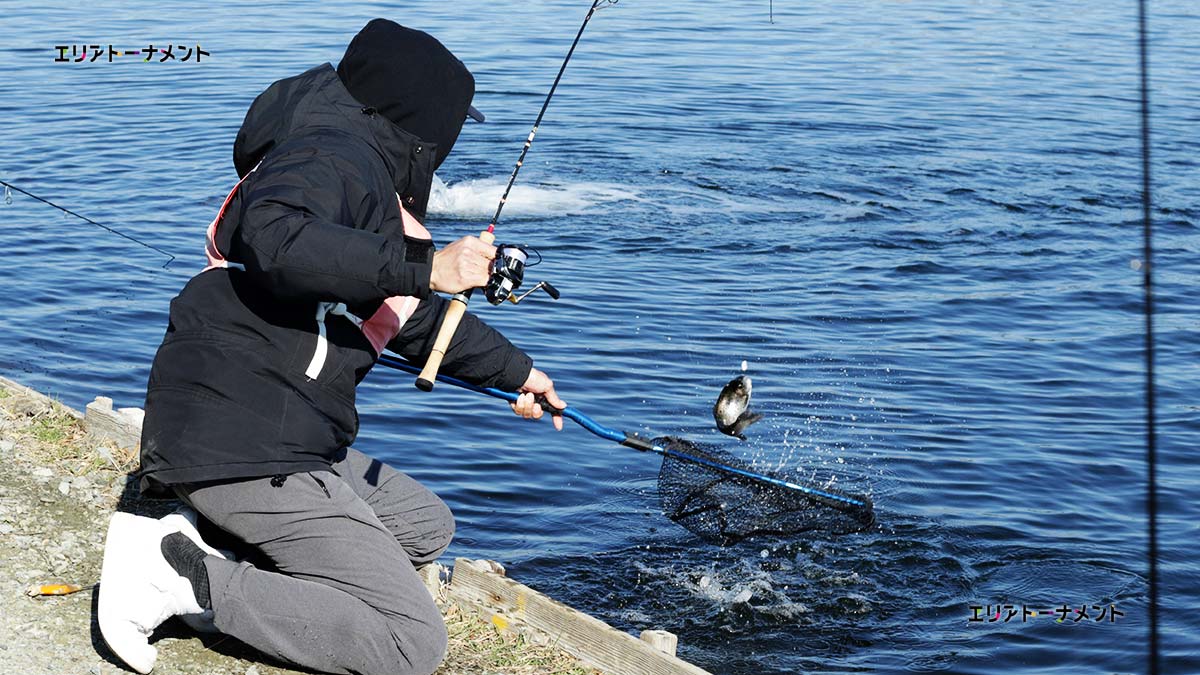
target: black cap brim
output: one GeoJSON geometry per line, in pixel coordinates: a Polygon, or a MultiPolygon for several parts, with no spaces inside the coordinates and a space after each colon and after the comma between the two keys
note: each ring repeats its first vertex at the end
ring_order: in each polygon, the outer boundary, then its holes
{"type": "Polygon", "coordinates": [[[468,117],[475,120],[477,122],[481,123],[485,122],[485,116],[477,109],[473,105],[469,105],[467,113],[468,117]]]}

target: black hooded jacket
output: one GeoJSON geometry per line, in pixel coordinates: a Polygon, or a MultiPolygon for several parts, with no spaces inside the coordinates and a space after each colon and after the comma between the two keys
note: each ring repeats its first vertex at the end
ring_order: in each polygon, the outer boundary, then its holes
{"type": "MultiPolygon", "coordinates": [[[[375,363],[377,353],[350,317],[330,314],[324,322],[328,348],[317,378],[305,376],[318,345],[318,304],[342,302],[355,317],[370,318],[387,297],[412,295],[421,301],[387,348],[413,362],[424,363],[449,301],[429,291],[433,244],[406,235],[397,196],[420,222],[424,220],[433,173],[455,141],[475,88],[466,68],[432,37],[377,19],[357,35],[342,64],[356,73],[358,99],[328,63],[271,85],[251,105],[234,144],[234,165],[244,181],[232,197],[214,240],[219,252],[245,270],[216,268],[193,277],[171,304],[167,333],[156,355],[148,384],[141,456],[141,488],[151,495],[175,484],[327,469],[334,454],[354,441],[358,428],[354,389],[375,363]],[[426,70],[426,77],[410,76],[397,87],[364,84],[373,72],[379,78],[415,63],[426,70]],[[365,68],[356,57],[399,60],[386,68],[365,68]],[[384,115],[406,109],[413,130],[384,115]],[[396,49],[397,28],[405,32],[410,49],[396,49]],[[382,42],[393,45],[385,54],[374,47],[382,42]]],[[[441,371],[478,384],[514,391],[524,383],[533,362],[499,333],[467,313],[448,351],[441,371]]]]}

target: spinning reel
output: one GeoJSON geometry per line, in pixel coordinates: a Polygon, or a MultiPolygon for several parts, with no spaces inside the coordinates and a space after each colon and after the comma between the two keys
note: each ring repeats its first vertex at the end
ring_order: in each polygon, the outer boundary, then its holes
{"type": "Polygon", "coordinates": [[[526,268],[541,263],[541,254],[525,245],[509,244],[502,244],[497,246],[496,256],[492,263],[490,279],[484,289],[487,300],[494,305],[499,305],[508,300],[517,305],[528,296],[538,290],[543,290],[553,299],[557,300],[560,296],[559,291],[547,281],[540,281],[531,288],[519,296],[514,294],[521,286],[526,268]],[[530,249],[537,256],[537,260],[531,263],[527,263],[530,249]]]}

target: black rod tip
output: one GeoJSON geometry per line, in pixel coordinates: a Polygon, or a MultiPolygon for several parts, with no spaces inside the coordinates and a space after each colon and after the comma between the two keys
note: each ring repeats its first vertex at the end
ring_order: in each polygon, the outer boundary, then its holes
{"type": "Polygon", "coordinates": [[[431,381],[423,378],[418,378],[415,382],[416,388],[420,390],[425,392],[429,392],[433,390],[435,384],[431,381]]]}

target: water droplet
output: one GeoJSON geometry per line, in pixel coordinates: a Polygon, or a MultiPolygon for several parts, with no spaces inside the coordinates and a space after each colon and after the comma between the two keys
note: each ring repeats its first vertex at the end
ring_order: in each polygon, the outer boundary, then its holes
{"type": "Polygon", "coordinates": [[[1130,268],[1135,271],[1140,270],[1142,266],[1141,260],[1135,258],[1130,260],[1130,268]]]}
{"type": "Polygon", "coordinates": [[[741,369],[743,372],[747,371],[748,367],[748,363],[746,359],[741,362],[741,369]]]}

